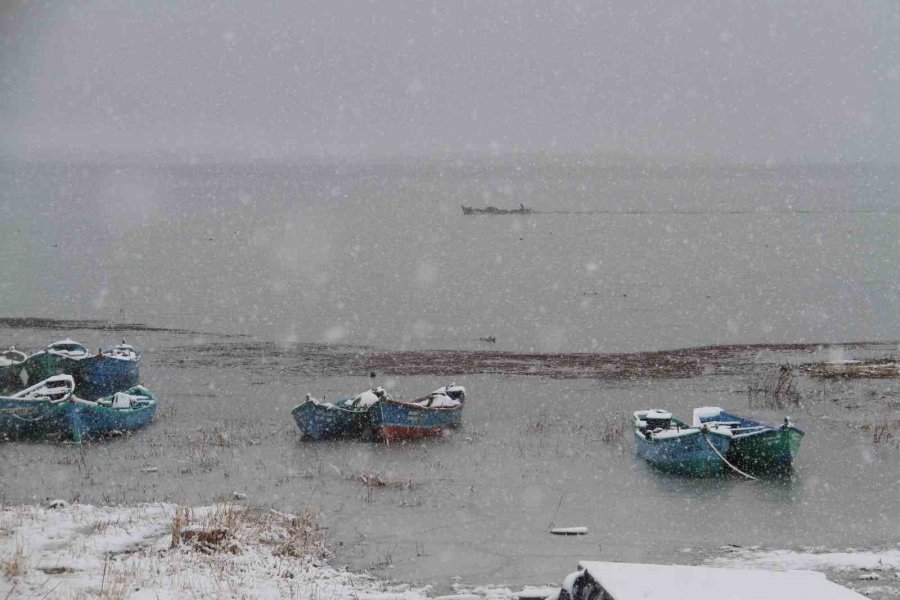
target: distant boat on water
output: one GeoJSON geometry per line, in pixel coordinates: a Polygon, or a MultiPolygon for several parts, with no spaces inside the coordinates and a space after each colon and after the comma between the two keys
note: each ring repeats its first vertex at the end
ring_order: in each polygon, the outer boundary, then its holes
{"type": "Polygon", "coordinates": [[[534,210],[530,208],[527,208],[521,203],[519,208],[511,209],[503,209],[491,206],[480,208],[462,205],[462,210],[464,215],[498,215],[521,214],[533,214],[534,210]]]}

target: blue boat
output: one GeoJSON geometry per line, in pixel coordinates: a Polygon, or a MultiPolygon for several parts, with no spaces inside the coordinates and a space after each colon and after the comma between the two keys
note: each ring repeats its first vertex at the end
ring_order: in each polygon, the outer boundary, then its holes
{"type": "Polygon", "coordinates": [[[122,343],[105,352],[91,353],[80,343],[68,339],[51,344],[44,349],[29,356],[22,366],[23,373],[22,380],[25,386],[28,382],[41,381],[56,374],[69,374],[75,379],[78,396],[83,399],[94,400],[139,385],[139,369],[141,356],[129,344],[122,343]]]}
{"type": "Polygon", "coordinates": [[[693,476],[721,475],[725,466],[724,459],[733,436],[728,428],[715,425],[692,427],[674,417],[671,413],[657,409],[635,411],[633,419],[636,455],[642,458],[657,469],[672,473],[693,476]]]}
{"type": "Polygon", "coordinates": [[[716,426],[728,428],[733,436],[726,456],[727,460],[750,471],[763,472],[785,472],[791,470],[804,434],[801,430],[792,424],[789,417],[785,417],[784,422],[777,427],[727,412],[718,407],[702,407],[694,410],[693,420],[694,426],[716,426]]]}
{"type": "Polygon", "coordinates": [[[69,438],[78,443],[85,439],[134,430],[148,423],[156,412],[157,400],[145,387],[137,386],[94,401],[84,400],[75,395],[75,382],[72,375],[55,375],[10,397],[0,397],[0,435],[5,439],[44,437],[69,438]]]}
{"type": "Polygon", "coordinates": [[[370,432],[370,414],[373,406],[389,397],[382,388],[378,387],[353,396],[342,397],[333,402],[320,401],[307,394],[304,401],[291,411],[303,439],[315,441],[321,440],[354,437],[366,437],[370,432]]]}
{"type": "Polygon", "coordinates": [[[389,443],[427,437],[442,436],[447,430],[461,427],[461,418],[466,398],[465,387],[450,385],[441,388],[424,397],[406,402],[386,398],[373,406],[371,413],[371,428],[376,439],[389,443]]]}
{"type": "Polygon", "coordinates": [[[27,358],[26,354],[17,350],[12,346],[9,349],[0,353],[0,393],[8,393],[23,388],[23,383],[21,377],[22,367],[27,358]]]}

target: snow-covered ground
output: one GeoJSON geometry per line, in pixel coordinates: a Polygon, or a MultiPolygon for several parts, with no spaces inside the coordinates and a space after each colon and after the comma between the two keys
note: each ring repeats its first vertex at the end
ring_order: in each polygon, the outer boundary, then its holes
{"type": "Polygon", "coordinates": [[[823,548],[799,550],[723,547],[724,556],[719,556],[705,561],[712,566],[768,569],[779,570],[810,570],[824,572],[833,580],[871,598],[881,599],[900,598],[900,545],[877,550],[846,549],[842,550],[823,548]]]}
{"type": "MultiPolygon", "coordinates": [[[[225,504],[189,509],[170,504],[144,504],[120,507],[99,507],[78,504],[70,505],[58,501],[55,508],[30,506],[0,507],[0,598],[109,599],[246,598],[288,598],[374,600],[421,600],[429,596],[430,587],[417,588],[380,581],[370,576],[340,571],[327,565],[328,548],[312,513],[296,516],[270,510],[225,504]]],[[[506,600],[516,595],[507,588],[480,588],[472,590],[460,589],[453,599],[483,598],[491,600],[506,600]]]]}
{"type": "MultiPolygon", "coordinates": [[[[328,565],[329,548],[312,511],[300,516],[228,503],[196,508],[164,504],[100,507],[58,501],[47,506],[0,507],[0,598],[7,600],[18,598],[47,598],[77,600],[96,597],[110,599],[243,598],[305,598],[317,600],[422,600],[435,597],[430,586],[415,588],[333,568],[328,565]]],[[[724,547],[725,554],[706,561],[713,566],[773,569],[805,569],[828,572],[833,578],[863,594],[880,599],[900,597],[900,546],[879,551],[825,550],[798,551],[724,547]]],[[[530,588],[518,593],[502,586],[467,589],[458,586],[453,596],[436,596],[444,600],[512,600],[521,594],[536,598],[552,592],[554,588],[530,588]]]]}

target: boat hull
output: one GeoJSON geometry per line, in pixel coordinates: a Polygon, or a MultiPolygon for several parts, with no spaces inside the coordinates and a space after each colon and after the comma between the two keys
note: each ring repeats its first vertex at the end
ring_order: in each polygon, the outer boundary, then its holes
{"type": "Polygon", "coordinates": [[[359,437],[364,437],[369,434],[370,426],[369,409],[363,410],[350,410],[331,405],[309,402],[305,402],[292,410],[292,415],[300,431],[303,439],[313,441],[359,437]]]}
{"type": "Polygon", "coordinates": [[[23,366],[26,376],[22,382],[25,386],[30,382],[37,382],[57,374],[69,374],[75,379],[78,396],[86,400],[94,400],[139,385],[139,376],[140,358],[132,360],[103,356],[93,356],[76,359],[45,352],[30,356],[23,366]]]}
{"type": "Polygon", "coordinates": [[[9,398],[0,398],[0,438],[5,439],[25,439],[47,437],[71,436],[70,406],[70,402],[54,403],[47,401],[21,400],[9,398]]]}
{"type": "Polygon", "coordinates": [[[792,469],[794,459],[798,452],[804,433],[793,427],[773,429],[756,434],[745,436],[736,436],[731,442],[727,456],[728,460],[739,466],[754,471],[787,471],[792,469]]]}
{"type": "Polygon", "coordinates": [[[371,414],[371,424],[374,435],[378,440],[390,443],[432,437],[442,436],[447,430],[461,427],[462,406],[451,408],[432,408],[388,400],[377,403],[373,408],[371,414]]]}
{"type": "Polygon", "coordinates": [[[643,434],[635,430],[635,453],[653,467],[663,471],[676,474],[700,477],[722,475],[725,463],[706,441],[708,440],[723,457],[728,451],[730,438],[713,433],[703,434],[698,431],[682,436],[659,440],[646,438],[643,434]]]}
{"type": "Polygon", "coordinates": [[[135,430],[147,424],[154,416],[156,409],[156,400],[149,396],[150,400],[148,404],[130,409],[114,408],[103,406],[93,402],[75,399],[58,402],[5,398],[0,398],[0,435],[5,439],[49,438],[63,438],[79,442],[83,440],[116,433],[122,433],[135,430]]]}

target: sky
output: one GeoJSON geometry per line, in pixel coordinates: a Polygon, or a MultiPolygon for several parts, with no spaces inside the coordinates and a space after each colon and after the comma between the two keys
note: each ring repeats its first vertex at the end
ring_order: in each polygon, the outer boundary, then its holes
{"type": "Polygon", "coordinates": [[[39,2],[2,0],[0,10],[0,157],[39,158],[67,155],[204,157],[289,160],[311,156],[367,157],[512,152],[601,153],[738,162],[900,161],[900,4],[894,0],[863,2],[654,2],[639,0],[596,2],[497,1],[395,2],[300,1],[296,2],[39,2]]]}

